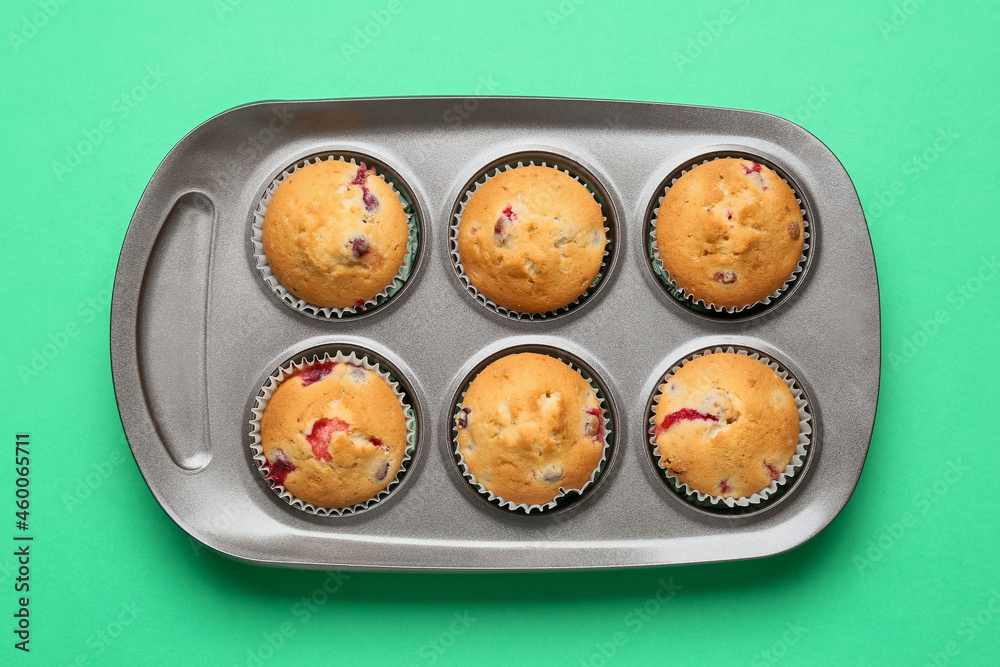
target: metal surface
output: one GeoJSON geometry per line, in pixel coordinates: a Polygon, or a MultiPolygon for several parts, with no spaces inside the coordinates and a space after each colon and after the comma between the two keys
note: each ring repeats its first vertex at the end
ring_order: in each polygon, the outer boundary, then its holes
{"type": "Polygon", "coordinates": [[[223,113],[193,130],[163,159],[136,208],[119,260],[111,314],[111,348],[114,385],[125,431],[141,473],[163,509],[196,540],[233,557],[254,562],[324,568],[535,569],[638,566],[762,557],[798,546],[827,526],[846,504],[859,478],[871,437],[877,401],[880,358],[879,298],[873,252],[860,202],[845,170],[827,147],[803,129],[775,116],[745,111],[630,102],[521,98],[413,98],[252,104],[223,113]],[[353,517],[314,518],[280,502],[253,468],[248,445],[249,407],[264,377],[286,359],[309,348],[354,345],[369,349],[398,367],[416,395],[421,438],[405,485],[373,510],[353,517]],[[420,261],[406,288],[376,313],[338,322],[319,321],[291,310],[266,287],[251,260],[250,213],[274,175],[306,155],[333,150],[372,155],[397,171],[412,191],[424,231],[420,261]],[[617,453],[600,486],[586,501],[553,516],[517,516],[484,504],[462,479],[450,453],[450,403],[463,377],[486,356],[512,345],[550,345],[570,351],[601,375],[617,408],[617,453]],[[655,475],[646,452],[646,406],[657,381],[677,359],[701,347],[728,343],[758,349],[789,367],[811,397],[815,449],[794,488],[769,510],[739,517],[709,515],[681,503],[655,475]],[[449,257],[448,228],[453,208],[468,180],[488,164],[508,154],[541,151],[564,155],[599,178],[618,223],[617,256],[597,294],[563,317],[534,321],[507,320],[476,302],[459,281],[449,257]],[[757,155],[785,169],[808,204],[813,228],[811,265],[789,298],[752,319],[716,320],[694,314],[663,291],[645,260],[645,212],[666,175],[698,156],[722,150],[757,155]],[[467,111],[463,118],[447,113],[457,105],[467,111]]]}

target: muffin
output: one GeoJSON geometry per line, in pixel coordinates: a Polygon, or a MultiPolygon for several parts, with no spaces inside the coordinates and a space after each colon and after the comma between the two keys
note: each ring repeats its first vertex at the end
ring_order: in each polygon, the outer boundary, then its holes
{"type": "Polygon", "coordinates": [[[604,411],[592,386],[571,366],[548,355],[533,353],[518,353],[499,358],[481,371],[469,386],[456,414],[457,446],[467,470],[483,488],[510,504],[542,505],[553,501],[567,490],[581,490],[590,481],[603,457],[606,444],[604,411]]]}
{"type": "Polygon", "coordinates": [[[781,377],[767,365],[746,355],[720,352],[701,356],[687,362],[667,380],[656,400],[653,436],[658,447],[659,466],[691,489],[712,496],[731,498],[748,497],[765,489],[784,472],[796,451],[799,435],[798,408],[789,388],[781,377]]]}
{"type": "Polygon", "coordinates": [[[804,241],[804,220],[796,197],[790,186],[769,168],[750,160],[723,158],[697,166],[680,177],[666,192],[659,207],[654,225],[657,250],[670,279],[696,301],[702,301],[711,307],[734,309],[753,305],[780,290],[791,277],[801,258],[804,241]]]}
{"type": "Polygon", "coordinates": [[[457,242],[461,265],[472,286],[493,303],[512,311],[526,313],[544,313],[565,307],[583,295],[594,282],[602,266],[607,240],[601,207],[584,185],[563,171],[547,166],[520,166],[500,173],[490,178],[469,197],[460,219],[457,242]]]}
{"type": "Polygon", "coordinates": [[[315,361],[294,372],[279,384],[265,406],[260,423],[261,448],[267,461],[266,478],[303,501],[322,508],[347,508],[375,497],[394,480],[402,465],[407,446],[406,418],[400,400],[387,382],[376,373],[359,364],[327,359],[315,361]]]}
{"type": "Polygon", "coordinates": [[[362,307],[390,285],[399,271],[407,252],[408,230],[406,213],[397,195],[386,181],[363,163],[357,165],[340,160],[326,160],[303,167],[289,175],[277,188],[267,206],[263,222],[262,239],[264,255],[276,279],[294,296],[316,306],[334,308],[362,307]]]}

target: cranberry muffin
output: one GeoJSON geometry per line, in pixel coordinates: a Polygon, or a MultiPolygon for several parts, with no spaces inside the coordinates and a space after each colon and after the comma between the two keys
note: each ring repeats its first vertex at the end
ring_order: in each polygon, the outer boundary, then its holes
{"type": "Polygon", "coordinates": [[[355,363],[331,361],[328,357],[322,361],[313,361],[283,380],[266,404],[260,423],[261,446],[267,461],[267,479],[303,501],[322,508],[347,508],[375,497],[393,481],[401,468],[407,446],[407,431],[404,410],[396,394],[386,381],[373,371],[355,363]]]}
{"type": "Polygon", "coordinates": [[[711,496],[735,498],[746,497],[763,490],[781,475],[796,451],[800,429],[798,410],[790,389],[781,377],[767,365],[746,355],[720,352],[705,355],[688,361],[666,381],[656,401],[652,435],[659,452],[659,466],[689,488],[711,496]]]}
{"type": "Polygon", "coordinates": [[[661,260],[672,281],[694,299],[711,307],[732,309],[753,305],[779,290],[792,276],[801,258],[804,241],[804,220],[793,190],[778,174],[761,164],[744,159],[722,158],[697,166],[680,177],[665,193],[654,221],[656,245],[661,260]]]}
{"type": "Polygon", "coordinates": [[[268,204],[263,221],[262,240],[265,257],[276,279],[293,295],[315,306],[335,308],[361,307],[391,284],[406,258],[408,236],[407,215],[402,204],[390,185],[372,169],[340,160],[327,160],[305,166],[291,174],[279,185],[268,204]]]}
{"type": "Polygon", "coordinates": [[[503,501],[528,505],[543,505],[554,500],[566,490],[580,490],[587,484],[603,458],[606,444],[604,410],[591,385],[571,366],[548,355],[533,353],[518,353],[499,358],[481,371],[469,386],[456,415],[457,445],[468,471],[480,485],[503,501]]]}
{"type": "Polygon", "coordinates": [[[490,178],[470,196],[460,219],[457,240],[461,264],[471,284],[489,300],[508,310],[524,313],[542,313],[557,310],[572,303],[588,290],[600,271],[607,244],[603,213],[600,205],[584,185],[564,172],[548,166],[520,166],[500,173],[490,178]]]}

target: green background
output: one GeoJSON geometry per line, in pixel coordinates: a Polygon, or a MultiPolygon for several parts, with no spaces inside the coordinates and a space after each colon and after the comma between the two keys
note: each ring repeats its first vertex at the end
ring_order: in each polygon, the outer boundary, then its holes
{"type": "Polygon", "coordinates": [[[0,244],[8,284],[1,297],[0,359],[6,372],[0,434],[0,544],[14,535],[14,433],[27,430],[32,440],[31,655],[13,649],[14,559],[6,546],[0,553],[0,663],[77,664],[519,664],[982,664],[995,661],[1000,641],[1000,570],[996,371],[998,317],[996,140],[1000,124],[1000,11],[995,3],[922,1],[809,3],[714,0],[683,6],[648,0],[611,4],[591,0],[500,3],[391,3],[234,0],[162,3],[12,0],[0,12],[2,218],[0,244]],[[786,554],[757,561],[623,571],[552,573],[353,573],[332,581],[325,572],[266,569],[231,561],[195,544],[159,509],[129,454],[116,409],[109,363],[109,295],[121,244],[135,206],[160,160],[187,131],[226,108],[257,100],[481,93],[644,100],[761,110],[796,121],[824,141],[844,163],[865,206],[879,270],[884,340],[880,404],[869,456],[855,496],[834,523],[809,543],[786,554]],[[662,580],[682,586],[665,605],[652,604],[662,580]],[[300,604],[324,588],[337,590],[312,611],[300,604]],[[81,141],[92,147],[78,162],[67,155],[81,141]]]}

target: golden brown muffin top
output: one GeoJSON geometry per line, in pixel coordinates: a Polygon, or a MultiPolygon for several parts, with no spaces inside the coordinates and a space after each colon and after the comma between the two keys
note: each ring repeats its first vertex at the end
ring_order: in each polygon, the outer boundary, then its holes
{"type": "Polygon", "coordinates": [[[593,196],[580,182],[558,169],[542,166],[522,166],[501,172],[488,180],[472,194],[461,216],[458,235],[458,250],[464,270],[473,286],[489,300],[513,312],[542,313],[559,309],[572,303],[590,287],[600,270],[607,243],[602,209],[593,196]]]}
{"type": "Polygon", "coordinates": [[[580,489],[587,483],[603,457],[605,445],[604,413],[591,385],[571,366],[548,355],[533,353],[518,353],[499,358],[481,371],[469,386],[456,417],[459,449],[470,472],[482,486],[504,500],[519,504],[545,504],[555,499],[561,489],[580,489]]]}
{"type": "Polygon", "coordinates": [[[338,160],[325,160],[302,168],[289,175],[276,189],[265,211],[262,242],[266,259],[277,280],[293,295],[317,306],[338,308],[359,307],[390,285],[404,261],[408,238],[407,217],[402,204],[390,185],[372,169],[338,160]]]}
{"type": "Polygon", "coordinates": [[[709,495],[736,498],[749,496],[764,489],[784,471],[796,451],[799,433],[798,410],[790,389],[778,374],[765,364],[748,356],[734,353],[712,353],[689,361],[668,379],[656,400],[654,434],[659,450],[659,465],[691,488],[709,495]]]}
{"type": "Polygon", "coordinates": [[[719,307],[733,308],[752,305],[778,290],[790,278],[800,259],[804,241],[804,222],[794,192],[775,172],[758,163],[743,159],[723,158],[699,165],[683,175],[668,189],[660,205],[655,222],[656,242],[660,257],[672,280],[697,300],[719,307]]]}
{"type": "Polygon", "coordinates": [[[399,400],[387,382],[374,372],[362,366],[347,362],[322,361],[309,364],[281,382],[266,405],[260,424],[261,444],[269,465],[269,479],[284,486],[293,496],[318,507],[346,508],[373,498],[394,479],[401,466],[407,445],[405,416],[399,400]]]}

